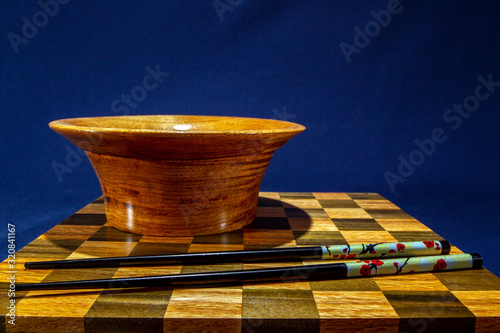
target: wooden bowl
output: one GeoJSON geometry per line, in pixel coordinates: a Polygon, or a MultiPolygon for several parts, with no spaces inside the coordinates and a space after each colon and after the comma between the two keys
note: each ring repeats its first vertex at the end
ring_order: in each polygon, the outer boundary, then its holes
{"type": "Polygon", "coordinates": [[[305,126],[283,121],[251,118],[205,116],[158,115],[154,116],[124,116],[64,119],[51,122],[49,127],[84,150],[93,166],[101,185],[104,197],[107,219],[110,224],[118,229],[134,233],[159,236],[187,236],[213,234],[235,230],[252,222],[256,215],[259,190],[263,176],[274,152],[291,138],[304,130],[305,126]]]}

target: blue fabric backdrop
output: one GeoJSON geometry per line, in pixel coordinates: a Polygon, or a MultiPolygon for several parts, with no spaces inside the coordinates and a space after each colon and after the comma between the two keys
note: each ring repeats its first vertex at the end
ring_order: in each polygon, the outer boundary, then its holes
{"type": "Polygon", "coordinates": [[[7,223],[16,224],[16,248],[20,248],[101,194],[90,163],[68,142],[49,130],[47,122],[66,117],[135,114],[200,114],[246,116],[289,120],[305,125],[307,129],[275,154],[262,185],[262,191],[340,191],[381,193],[460,248],[485,254],[485,266],[499,275],[498,241],[499,205],[499,170],[500,32],[500,3],[496,1],[319,1],[237,0],[174,1],[91,1],[45,0],[37,1],[1,1],[0,10],[1,192],[1,253],[7,257],[7,223]],[[155,81],[142,82],[147,74],[153,72],[155,81]]]}

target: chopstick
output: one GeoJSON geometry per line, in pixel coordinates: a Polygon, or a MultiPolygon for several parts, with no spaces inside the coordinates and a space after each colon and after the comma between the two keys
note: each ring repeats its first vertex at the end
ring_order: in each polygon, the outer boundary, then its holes
{"type": "Polygon", "coordinates": [[[365,277],[380,275],[421,272],[444,271],[463,269],[477,269],[482,267],[483,260],[480,254],[474,253],[472,254],[461,254],[438,256],[413,257],[352,262],[314,265],[231,271],[172,275],[93,280],[50,282],[46,283],[20,284],[16,285],[16,290],[22,291],[31,290],[78,289],[100,289],[150,287],[162,287],[180,285],[189,285],[196,284],[278,280],[287,281],[321,278],[331,279],[336,278],[365,277]]]}
{"type": "Polygon", "coordinates": [[[159,255],[145,256],[116,257],[62,260],[55,261],[25,262],[25,268],[34,269],[80,268],[144,265],[155,265],[179,263],[201,263],[228,262],[236,260],[268,260],[300,257],[314,259],[347,259],[393,257],[437,255],[444,255],[450,252],[450,243],[442,239],[441,241],[429,241],[386,243],[334,245],[307,247],[292,247],[257,250],[214,252],[159,255]]]}

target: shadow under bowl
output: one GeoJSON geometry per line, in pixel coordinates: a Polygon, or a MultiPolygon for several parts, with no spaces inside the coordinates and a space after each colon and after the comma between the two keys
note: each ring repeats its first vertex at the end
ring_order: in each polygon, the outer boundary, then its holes
{"type": "Polygon", "coordinates": [[[252,222],[256,215],[259,190],[265,172],[274,152],[294,136],[305,130],[305,126],[283,121],[253,118],[206,116],[157,115],[153,116],[123,116],[63,119],[51,122],[49,127],[85,151],[97,175],[103,192],[108,223],[118,229],[134,233],[158,236],[188,236],[214,234],[238,229],[252,222]]]}

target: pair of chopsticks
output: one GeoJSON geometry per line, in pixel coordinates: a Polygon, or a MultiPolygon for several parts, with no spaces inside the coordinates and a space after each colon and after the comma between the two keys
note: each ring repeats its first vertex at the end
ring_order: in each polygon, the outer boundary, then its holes
{"type": "Polygon", "coordinates": [[[157,287],[192,284],[279,280],[285,281],[301,279],[326,278],[339,278],[420,272],[478,268],[482,268],[482,257],[478,254],[467,254],[449,255],[451,245],[446,241],[421,241],[414,242],[360,244],[268,249],[258,250],[199,253],[85,259],[33,262],[26,262],[25,267],[29,269],[92,268],[124,266],[155,265],[182,263],[209,263],[239,261],[272,260],[288,258],[297,258],[318,260],[325,259],[372,259],[364,261],[258,269],[202,273],[92,280],[51,282],[47,283],[21,284],[16,285],[16,290],[33,290],[101,288],[157,287]]]}

